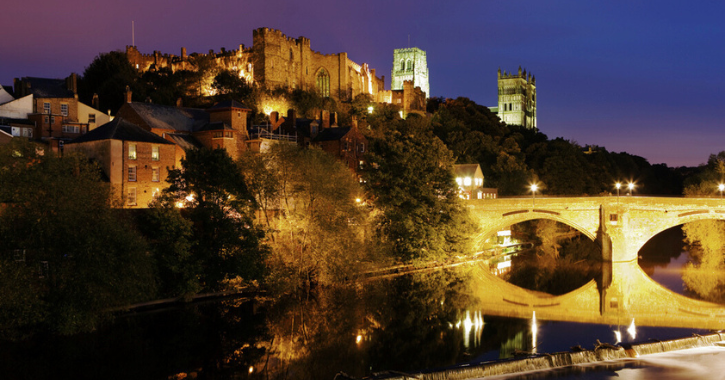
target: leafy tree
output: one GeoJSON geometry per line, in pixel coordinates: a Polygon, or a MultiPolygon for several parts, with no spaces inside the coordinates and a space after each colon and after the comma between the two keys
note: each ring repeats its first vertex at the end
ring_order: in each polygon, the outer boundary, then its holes
{"type": "Polygon", "coordinates": [[[725,277],[722,273],[725,269],[725,228],[725,222],[717,220],[701,220],[683,225],[683,230],[685,237],[685,242],[688,243],[691,260],[686,266],[683,275],[683,280],[687,289],[707,301],[722,302],[725,298],[725,277]]]}
{"type": "Polygon", "coordinates": [[[256,103],[255,94],[252,87],[242,78],[230,70],[223,70],[214,77],[211,87],[216,90],[215,101],[231,100],[235,100],[243,102],[247,104],[252,104],[256,103]]]}
{"type": "Polygon", "coordinates": [[[181,163],[182,168],[170,170],[168,180],[170,185],[165,191],[164,208],[176,204],[184,207],[184,215],[192,224],[192,244],[191,251],[194,259],[202,269],[200,280],[203,287],[210,290],[221,289],[225,282],[240,277],[246,282],[261,279],[264,272],[264,261],[268,250],[261,243],[263,232],[255,226],[252,219],[256,204],[248,188],[240,167],[223,149],[202,149],[188,151],[181,163]]]}
{"type": "Polygon", "coordinates": [[[468,254],[472,226],[458,199],[452,171],[453,156],[440,139],[433,134],[427,119],[412,116],[405,120],[391,120],[375,135],[370,137],[370,147],[367,158],[369,163],[365,176],[368,192],[381,213],[377,221],[377,230],[383,243],[395,257],[405,260],[439,258],[454,254],[468,254]]]}
{"type": "Polygon", "coordinates": [[[101,111],[110,110],[114,115],[125,102],[124,96],[127,85],[134,93],[137,100],[140,94],[145,92],[141,85],[137,85],[138,73],[128,60],[126,53],[118,51],[111,51],[111,52],[99,54],[84,71],[79,84],[79,96],[84,103],[91,104],[94,93],[98,95],[101,111]]]}
{"type": "Polygon", "coordinates": [[[269,244],[273,249],[269,260],[272,271],[271,282],[281,286],[301,288],[308,288],[316,284],[327,285],[342,282],[353,277],[368,253],[366,248],[367,208],[362,205],[362,190],[354,174],[344,164],[320,149],[302,149],[284,144],[278,144],[269,152],[261,156],[243,157],[245,172],[251,179],[250,186],[258,202],[264,204],[265,219],[270,229],[269,244]],[[272,215],[271,209],[277,209],[276,215],[272,215]]]}
{"type": "Polygon", "coordinates": [[[110,185],[101,181],[100,168],[82,156],[67,153],[61,158],[47,151],[43,156],[32,144],[14,138],[12,143],[0,149],[0,198],[5,204],[0,213],[0,268],[4,268],[1,294],[19,291],[28,304],[20,304],[15,297],[0,297],[1,320],[0,326],[17,327],[39,324],[57,332],[68,334],[92,330],[110,316],[110,309],[155,297],[153,269],[145,242],[119,210],[112,210],[110,185]]]}
{"type": "Polygon", "coordinates": [[[700,166],[696,174],[688,178],[685,184],[684,194],[687,196],[706,196],[716,194],[720,183],[725,183],[725,151],[722,151],[717,154],[710,155],[706,164],[700,166]]]}

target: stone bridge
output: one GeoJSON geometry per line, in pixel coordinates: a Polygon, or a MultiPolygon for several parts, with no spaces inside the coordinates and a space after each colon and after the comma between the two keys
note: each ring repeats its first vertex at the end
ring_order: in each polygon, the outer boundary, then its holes
{"type": "Polygon", "coordinates": [[[655,235],[671,227],[699,220],[712,219],[725,219],[725,200],[718,198],[615,197],[611,197],[541,198],[507,198],[466,201],[469,209],[482,228],[482,239],[493,236],[500,230],[521,222],[538,219],[550,219],[572,226],[599,244],[601,248],[604,262],[602,277],[573,292],[558,297],[522,289],[486,274],[479,276],[487,302],[494,302],[501,315],[513,316],[514,311],[536,312],[543,319],[566,320],[609,323],[628,318],[638,319],[638,324],[660,325],[663,319],[670,321],[668,326],[679,327],[725,328],[725,306],[693,300],[670,291],[650,279],[638,265],[638,253],[641,247],[655,235]]]}

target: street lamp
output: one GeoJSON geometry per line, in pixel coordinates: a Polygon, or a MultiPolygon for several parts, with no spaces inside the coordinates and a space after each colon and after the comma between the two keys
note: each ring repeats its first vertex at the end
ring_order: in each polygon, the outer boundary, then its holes
{"type": "Polygon", "coordinates": [[[616,182],[618,183],[615,183],[615,187],[617,191],[617,203],[619,203],[620,189],[622,185],[620,182],[616,182]]]}
{"type": "Polygon", "coordinates": [[[530,188],[532,192],[532,197],[533,207],[535,207],[535,194],[538,188],[538,185],[536,184],[532,184],[531,183],[530,188]]]}
{"type": "Polygon", "coordinates": [[[718,185],[718,189],[720,193],[720,198],[724,197],[723,196],[723,192],[725,189],[725,184],[721,183],[719,184],[718,185]]]}
{"type": "Polygon", "coordinates": [[[628,189],[629,191],[628,195],[632,195],[633,191],[635,187],[635,184],[632,182],[631,181],[628,185],[628,189]]]}

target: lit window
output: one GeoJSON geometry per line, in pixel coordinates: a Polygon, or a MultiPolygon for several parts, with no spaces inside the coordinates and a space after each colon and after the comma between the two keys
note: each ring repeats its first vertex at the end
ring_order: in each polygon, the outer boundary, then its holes
{"type": "Polygon", "coordinates": [[[462,178],[458,177],[455,179],[457,184],[460,186],[462,185],[462,178]]]}
{"type": "Polygon", "coordinates": [[[68,104],[61,104],[61,115],[67,117],[68,115],[68,104]]]}
{"type": "Polygon", "coordinates": [[[153,167],[152,170],[152,181],[155,182],[159,182],[160,172],[158,167],[153,167]]]}
{"type": "Polygon", "coordinates": [[[159,146],[152,146],[152,160],[155,161],[159,161],[160,157],[159,148],[159,146]]]}
{"type": "Polygon", "coordinates": [[[329,75],[323,67],[319,72],[317,76],[316,85],[317,83],[317,89],[319,93],[322,97],[330,97],[330,79],[329,75]]]}
{"type": "Polygon", "coordinates": [[[471,186],[471,177],[465,177],[464,180],[464,186],[471,186]]]}
{"type": "Polygon", "coordinates": [[[223,136],[223,132],[221,131],[216,131],[214,132],[213,133],[213,138],[222,138],[223,136]]]}
{"type": "Polygon", "coordinates": [[[134,187],[132,188],[128,188],[127,195],[127,205],[136,205],[137,200],[136,199],[136,188],[134,187]]]}
{"type": "Polygon", "coordinates": [[[43,105],[43,113],[46,114],[50,114],[51,112],[51,104],[48,102],[44,102],[43,105]]]}
{"type": "Polygon", "coordinates": [[[137,180],[137,170],[136,166],[129,166],[128,169],[128,180],[129,182],[133,182],[137,180]]]}
{"type": "Polygon", "coordinates": [[[131,160],[135,160],[137,159],[137,155],[136,144],[129,144],[128,149],[128,158],[131,160]]]}

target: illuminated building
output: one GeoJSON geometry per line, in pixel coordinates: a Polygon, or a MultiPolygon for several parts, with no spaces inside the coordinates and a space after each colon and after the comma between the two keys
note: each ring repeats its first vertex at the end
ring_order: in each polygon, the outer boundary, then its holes
{"type": "Polygon", "coordinates": [[[404,81],[412,81],[414,87],[420,87],[420,90],[424,92],[427,98],[430,97],[429,74],[427,63],[426,52],[416,47],[411,48],[397,49],[394,50],[393,66],[391,74],[391,90],[404,90],[404,81]]]}
{"type": "Polygon", "coordinates": [[[498,116],[502,122],[512,125],[519,125],[529,129],[537,129],[536,112],[536,78],[519,67],[518,74],[509,73],[498,71],[498,108],[491,111],[498,111],[498,116]]]}

